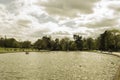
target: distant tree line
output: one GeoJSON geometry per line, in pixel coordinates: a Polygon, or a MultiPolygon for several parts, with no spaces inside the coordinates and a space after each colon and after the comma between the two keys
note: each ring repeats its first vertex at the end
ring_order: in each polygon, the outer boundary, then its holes
{"type": "Polygon", "coordinates": [[[0,38],[0,47],[3,48],[31,48],[31,42],[30,41],[26,41],[20,42],[13,38],[0,38]]]}
{"type": "Polygon", "coordinates": [[[59,51],[77,51],[81,50],[79,51],[86,50],[95,50],[110,51],[108,50],[116,51],[120,51],[120,31],[118,30],[106,30],[104,33],[100,34],[100,36],[98,38],[94,39],[90,37],[88,38],[83,38],[82,36],[78,35],[73,35],[73,40],[68,39],[70,38],[65,38],[59,39],[57,38],[54,40],[50,38],[52,37],[44,36],[40,39],[39,39],[34,43],[33,44],[29,41],[25,41],[21,42],[16,40],[17,39],[11,38],[1,38],[0,41],[0,47],[5,48],[31,48],[39,50],[44,50],[59,51]]]}

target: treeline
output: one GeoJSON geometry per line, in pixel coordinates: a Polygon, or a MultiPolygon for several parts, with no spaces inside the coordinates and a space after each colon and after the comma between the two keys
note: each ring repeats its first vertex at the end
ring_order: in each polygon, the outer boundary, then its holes
{"type": "Polygon", "coordinates": [[[16,40],[17,39],[11,38],[1,38],[0,41],[0,47],[7,48],[30,48],[40,50],[44,50],[59,51],[77,51],[81,50],[79,51],[86,50],[95,50],[110,51],[108,50],[115,51],[119,51],[120,49],[120,31],[118,30],[106,30],[104,33],[100,34],[100,36],[98,38],[94,39],[90,37],[88,38],[83,38],[82,36],[78,35],[73,35],[73,40],[68,39],[70,38],[65,38],[59,39],[57,38],[54,40],[50,38],[52,37],[44,36],[40,39],[39,39],[34,43],[32,45],[30,41],[25,41],[21,42],[16,40]]]}
{"type": "Polygon", "coordinates": [[[32,45],[30,41],[26,41],[20,42],[13,38],[1,38],[0,41],[0,47],[3,48],[32,48],[32,45]]]}

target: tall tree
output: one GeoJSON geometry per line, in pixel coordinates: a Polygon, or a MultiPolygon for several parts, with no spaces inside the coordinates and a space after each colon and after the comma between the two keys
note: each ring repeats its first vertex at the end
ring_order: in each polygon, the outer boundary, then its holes
{"type": "Polygon", "coordinates": [[[22,48],[30,48],[31,46],[31,42],[29,41],[25,41],[23,42],[22,43],[22,48]]]}
{"type": "Polygon", "coordinates": [[[69,38],[64,38],[60,40],[60,44],[61,50],[65,51],[69,50],[69,38]]]}
{"type": "Polygon", "coordinates": [[[42,45],[40,44],[42,44],[42,40],[40,39],[38,39],[34,44],[34,48],[40,50],[42,49],[42,45]]]}
{"type": "Polygon", "coordinates": [[[79,50],[83,50],[83,45],[82,36],[77,35],[73,35],[73,37],[77,46],[78,51],[79,50]]]}
{"type": "Polygon", "coordinates": [[[87,38],[87,46],[88,50],[93,50],[95,46],[94,41],[92,38],[87,38]]]}

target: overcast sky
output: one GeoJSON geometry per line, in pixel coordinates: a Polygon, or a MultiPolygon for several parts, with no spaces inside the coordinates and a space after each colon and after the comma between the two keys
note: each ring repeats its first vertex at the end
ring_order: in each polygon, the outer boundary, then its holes
{"type": "Polygon", "coordinates": [[[19,40],[29,40],[33,41],[45,35],[50,35],[54,38],[61,38],[66,36],[67,37],[72,37],[73,34],[78,34],[87,37],[89,36],[94,37],[98,36],[101,33],[108,29],[120,29],[120,0],[0,0],[0,36],[3,37],[6,35],[8,37],[13,37],[18,39],[19,40]]]}

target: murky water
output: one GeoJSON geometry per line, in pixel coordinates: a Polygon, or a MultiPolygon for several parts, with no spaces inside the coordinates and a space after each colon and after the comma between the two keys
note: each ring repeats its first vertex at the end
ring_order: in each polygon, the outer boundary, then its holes
{"type": "Polygon", "coordinates": [[[113,78],[115,75],[120,64],[120,58],[115,56],[103,54],[100,54],[91,52],[87,53],[89,52],[32,52],[28,55],[27,55],[24,53],[16,53],[4,54],[0,54],[0,80],[113,80],[113,78]]]}

